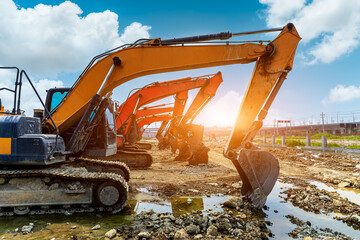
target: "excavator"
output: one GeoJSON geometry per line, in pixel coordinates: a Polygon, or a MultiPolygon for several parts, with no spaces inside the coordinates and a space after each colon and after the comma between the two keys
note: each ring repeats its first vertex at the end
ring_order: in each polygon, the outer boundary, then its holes
{"type": "Polygon", "coordinates": [[[28,79],[32,88],[36,90],[25,71],[16,70],[18,78],[15,83],[15,89],[6,89],[14,93],[14,108],[10,115],[0,116],[0,201],[1,215],[34,213],[51,213],[68,209],[75,212],[98,210],[120,212],[127,201],[128,187],[123,177],[126,173],[120,162],[96,160],[84,158],[86,155],[109,156],[117,153],[116,130],[113,116],[115,107],[109,100],[113,89],[126,82],[139,77],[152,74],[224,65],[256,63],[242,102],[233,128],[223,155],[233,162],[243,182],[241,192],[245,195],[259,208],[263,206],[277,179],[279,168],[278,160],[271,154],[255,147],[251,142],[258,130],[287,75],[291,71],[297,46],[301,39],[294,25],[290,23],[281,28],[235,33],[228,32],[170,39],[140,39],[131,44],[127,44],[95,56],[69,90],[49,89],[46,101],[47,105],[43,104],[45,112],[43,119],[23,116],[17,102],[20,97],[22,77],[28,79]],[[273,41],[229,41],[233,37],[272,32],[281,32],[273,41]],[[37,183],[39,188],[32,189],[30,183],[37,183]]]}
{"type": "MultiPolygon", "coordinates": [[[[141,138],[145,130],[144,126],[149,125],[155,122],[164,121],[168,120],[164,115],[164,118],[162,114],[166,113],[170,114],[174,109],[174,107],[163,107],[170,104],[162,104],[160,105],[143,107],[143,108],[138,110],[136,114],[137,129],[132,129],[137,132],[131,134],[137,134],[138,136],[137,141],[139,141],[141,138]]],[[[137,142],[136,145],[140,147],[139,148],[147,150],[150,150],[152,146],[151,144],[141,143],[142,142],[137,142]]],[[[134,143],[129,143],[132,144],[136,144],[134,143]]]]}
{"type": "MultiPolygon", "coordinates": [[[[142,139],[141,138],[145,130],[144,126],[148,126],[153,123],[156,122],[170,121],[171,120],[171,116],[170,114],[174,111],[174,109],[177,104],[175,103],[174,102],[173,107],[163,107],[171,104],[164,104],[153,106],[147,106],[142,108],[137,111],[136,118],[137,125],[138,139],[142,139]],[[170,115],[170,119],[168,116],[170,115]]],[[[146,149],[150,150],[151,148],[146,147],[145,149],[146,149]]]]}
{"type": "MultiPolygon", "coordinates": [[[[126,165],[120,162],[106,161],[77,157],[67,150],[63,139],[56,130],[56,134],[44,134],[41,128],[41,122],[39,111],[35,112],[37,117],[28,117],[23,114],[20,107],[21,91],[23,79],[27,79],[43,106],[48,117],[52,119],[50,112],[41,99],[32,82],[24,70],[20,71],[17,67],[0,67],[1,70],[16,71],[15,89],[5,88],[0,88],[0,91],[8,91],[14,94],[14,106],[12,111],[5,111],[5,107],[1,105],[0,121],[0,216],[6,216],[32,214],[44,214],[104,211],[118,213],[123,209],[127,201],[129,188],[127,183],[130,177],[130,170],[126,165]]],[[[108,106],[106,111],[110,111],[112,106],[108,106]]]]}
{"type": "MultiPolygon", "coordinates": [[[[138,148],[137,144],[133,144],[137,141],[139,134],[136,119],[137,112],[139,108],[145,105],[172,95],[193,89],[200,88],[199,92],[212,92],[208,94],[214,95],[222,81],[222,77],[220,71],[216,74],[192,78],[186,78],[163,82],[157,82],[147,85],[131,94],[131,91],[129,96],[124,103],[120,105],[117,111],[116,125],[118,136],[118,149],[117,154],[109,157],[109,159],[113,160],[117,159],[127,164],[131,168],[138,168],[145,169],[151,166],[152,162],[152,158],[150,154],[138,148]]],[[[205,147],[201,142],[196,149],[198,151],[205,147]]]]}
{"type": "Polygon", "coordinates": [[[168,128],[172,125],[179,121],[183,114],[188,97],[188,91],[184,91],[177,94],[176,93],[175,99],[174,108],[171,120],[169,121],[163,121],[159,128],[159,129],[155,137],[158,141],[158,148],[161,150],[166,148],[168,146],[165,144],[171,140],[164,139],[165,135],[166,137],[166,132],[163,136],[163,133],[167,127],[168,125],[168,128]]]}
{"type": "Polygon", "coordinates": [[[208,164],[208,152],[210,149],[205,146],[202,141],[203,137],[204,129],[203,125],[197,125],[192,123],[195,118],[214,96],[221,82],[214,80],[209,84],[201,88],[186,112],[183,116],[174,115],[175,116],[165,134],[159,141],[159,148],[165,148],[171,145],[172,152],[176,152],[176,149],[179,149],[179,155],[174,159],[177,161],[189,161],[189,165],[208,164]]]}
{"type": "Polygon", "coordinates": [[[122,136],[126,139],[130,139],[134,141],[127,143],[130,145],[140,149],[149,150],[152,148],[152,145],[147,143],[137,142],[141,137],[144,130],[140,130],[150,119],[144,120],[152,116],[157,116],[158,114],[165,113],[169,113],[173,111],[173,107],[163,107],[167,105],[173,105],[171,104],[160,104],[162,105],[148,106],[147,106],[137,110],[135,118],[137,123],[137,128],[131,128],[130,132],[128,134],[132,136],[122,136]],[[143,123],[140,127],[139,124],[142,120],[144,122],[143,123]],[[137,139],[136,137],[137,134],[137,139]]]}

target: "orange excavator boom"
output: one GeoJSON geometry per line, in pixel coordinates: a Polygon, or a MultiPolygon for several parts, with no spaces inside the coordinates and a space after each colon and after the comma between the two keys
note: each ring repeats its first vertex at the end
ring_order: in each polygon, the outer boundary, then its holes
{"type": "Polygon", "coordinates": [[[207,87],[208,85],[212,85],[215,80],[217,83],[220,78],[222,83],[221,73],[220,72],[214,75],[210,75],[193,78],[189,78],[191,77],[181,79],[164,82],[156,82],[148,85],[138,90],[129,96],[125,102],[118,107],[118,114],[116,120],[116,125],[119,134],[128,135],[133,127],[133,122],[136,117],[136,113],[139,108],[145,105],[175,94],[178,93],[193,89],[207,87]]]}
{"type": "MultiPolygon", "coordinates": [[[[83,72],[59,105],[51,112],[54,125],[50,119],[46,119],[46,126],[51,132],[55,132],[54,123],[58,126],[60,135],[67,131],[71,133],[76,126],[85,133],[86,127],[86,122],[94,109],[99,105],[99,101],[116,87],[132,79],[146,75],[160,73],[233,64],[244,64],[255,62],[255,66],[237,116],[236,121],[225,150],[224,155],[232,160],[243,181],[242,193],[248,196],[259,207],[263,206],[276,181],[279,171],[278,161],[269,153],[255,148],[251,142],[259,128],[287,75],[292,69],[296,48],[301,39],[294,25],[290,23],[282,28],[233,34],[231,32],[165,40],[160,39],[140,40],[134,43],[117,48],[95,57],[83,72]],[[275,31],[281,32],[273,41],[223,41],[213,42],[213,40],[224,40],[233,37],[275,31]]],[[[82,135],[76,139],[80,142],[82,135]]]]}

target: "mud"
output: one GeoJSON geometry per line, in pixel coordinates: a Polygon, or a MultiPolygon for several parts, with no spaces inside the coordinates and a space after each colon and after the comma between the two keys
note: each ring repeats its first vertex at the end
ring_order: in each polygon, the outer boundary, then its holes
{"type": "Polygon", "coordinates": [[[222,152],[226,142],[226,137],[212,141],[206,140],[204,144],[211,148],[208,165],[190,166],[185,162],[172,161],[176,155],[169,150],[157,151],[154,140],[147,141],[154,144],[153,149],[149,151],[153,156],[154,163],[149,170],[132,170],[130,183],[131,197],[123,214],[112,216],[106,215],[31,216],[0,220],[0,239],[104,239],[107,232],[115,229],[114,239],[265,239],[360,239],[359,219],[360,213],[360,193],[359,156],[336,153],[307,152],[297,149],[264,149],[275,155],[279,160],[281,170],[279,179],[264,208],[260,211],[255,211],[245,199],[241,198],[242,203],[233,208],[225,207],[233,205],[222,204],[231,196],[240,197],[241,180],[231,161],[222,156],[222,152]],[[28,225],[32,221],[35,227],[27,235],[21,232],[22,227],[28,225]],[[100,229],[92,230],[95,225],[101,225],[100,229]]]}

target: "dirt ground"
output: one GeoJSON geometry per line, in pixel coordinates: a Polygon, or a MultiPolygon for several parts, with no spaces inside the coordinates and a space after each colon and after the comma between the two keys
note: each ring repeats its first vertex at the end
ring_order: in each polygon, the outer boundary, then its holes
{"type": "MultiPolygon", "coordinates": [[[[176,238],[177,232],[186,231],[195,224],[185,223],[200,214],[203,219],[202,213],[194,212],[190,215],[180,216],[183,221],[183,229],[178,230],[180,225],[172,225],[164,220],[167,227],[174,227],[168,235],[153,228],[149,228],[149,222],[157,222],[160,226],[161,231],[165,231],[161,219],[166,219],[167,215],[157,215],[152,212],[142,213],[136,216],[136,226],[113,226],[117,231],[116,239],[136,239],[140,238],[138,234],[145,234],[135,227],[146,223],[150,236],[142,239],[221,239],[265,239],[269,238],[280,239],[288,238],[309,239],[360,239],[360,156],[337,153],[308,152],[295,148],[269,148],[264,150],[271,152],[280,162],[280,175],[278,181],[288,187],[281,187],[278,193],[270,193],[280,198],[274,201],[283,202],[274,209],[270,198],[269,203],[272,207],[265,206],[266,213],[261,213],[270,217],[259,216],[251,213],[251,208],[236,207],[236,212],[229,212],[225,211],[224,215],[212,218],[219,219],[227,218],[238,223],[242,219],[254,222],[254,229],[266,228],[271,225],[271,230],[258,230],[261,234],[255,236],[239,235],[227,230],[221,232],[218,224],[219,234],[217,238],[207,236],[209,230],[199,230],[198,238],[189,233],[188,238],[176,238]],[[329,216],[335,222],[334,227],[340,223],[350,227],[349,234],[343,234],[330,228],[315,227],[311,219],[315,219],[312,214],[319,214],[323,216],[329,216]],[[277,230],[278,218],[272,222],[271,215],[277,213],[282,208],[290,209],[286,215],[282,216],[281,224],[288,225],[284,231],[280,225],[277,230]],[[263,222],[259,225],[254,219],[259,219],[263,222]],[[272,235],[271,231],[280,233],[272,235]],[[235,221],[233,217],[240,219],[235,221]],[[299,214],[299,210],[304,211],[299,214]]],[[[150,169],[144,170],[132,170],[130,182],[129,182],[131,194],[147,194],[155,196],[146,201],[154,203],[163,203],[173,198],[187,196],[192,202],[191,197],[209,197],[215,195],[239,197],[242,183],[238,173],[230,160],[224,157],[222,153],[226,143],[226,138],[220,138],[213,140],[205,139],[205,145],[210,148],[208,165],[196,166],[190,166],[185,162],[174,161],[175,155],[169,150],[157,150],[155,140],[146,140],[154,145],[149,152],[153,157],[153,163],[150,169]]],[[[64,238],[56,238],[55,232],[46,239],[101,239],[109,228],[102,227],[102,231],[95,236],[90,227],[80,226],[72,230],[71,235],[64,238]]],[[[6,239],[42,239],[45,230],[41,229],[26,235],[10,233],[0,236],[6,239]]],[[[245,221],[243,231],[240,227],[237,234],[242,234],[255,231],[250,229],[245,221]]],[[[68,222],[60,226],[67,228],[77,223],[68,222]]],[[[100,217],[98,221],[102,225],[100,217]]]]}
{"type": "MultiPolygon", "coordinates": [[[[153,164],[150,170],[138,170],[132,171],[130,185],[134,188],[147,188],[164,196],[181,195],[187,194],[192,195],[219,193],[236,195],[236,192],[232,184],[241,180],[234,166],[230,160],[224,157],[222,153],[226,143],[226,138],[222,138],[214,141],[205,141],[205,145],[211,149],[209,153],[209,164],[205,166],[190,166],[185,162],[180,162],[174,161],[176,154],[172,154],[169,150],[159,151],[155,146],[149,151],[153,158],[153,164]]],[[[301,180],[298,184],[305,181],[316,181],[335,186],[342,182],[349,182],[348,186],[356,189],[360,189],[360,156],[354,156],[346,154],[336,153],[308,152],[294,148],[265,148],[263,149],[270,152],[279,160],[280,166],[280,173],[281,181],[296,184],[296,180],[289,180],[293,178],[301,180]]]]}

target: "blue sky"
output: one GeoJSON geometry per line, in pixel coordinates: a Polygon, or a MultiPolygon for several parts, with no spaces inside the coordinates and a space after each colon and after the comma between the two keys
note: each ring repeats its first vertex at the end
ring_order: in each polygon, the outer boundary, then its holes
{"type": "MultiPolygon", "coordinates": [[[[44,41],[36,47],[37,36],[24,30],[16,34],[25,34],[24,40],[18,42],[14,41],[4,49],[0,46],[0,55],[4,52],[13,52],[16,58],[8,60],[0,59],[0,65],[20,65],[44,88],[60,81],[63,86],[71,86],[93,55],[113,47],[114,42],[134,41],[137,36],[147,35],[151,38],[159,37],[168,38],[213,33],[223,31],[239,32],[251,30],[256,30],[285,25],[289,21],[293,21],[303,39],[299,46],[293,68],[274,103],[267,119],[268,124],[275,119],[290,119],[294,121],[317,122],[321,112],[328,113],[329,122],[339,114],[339,120],[351,121],[355,115],[355,120],[360,121],[360,85],[358,79],[360,72],[359,63],[360,57],[358,43],[360,36],[360,9],[358,1],[322,0],[307,1],[303,0],[285,1],[279,0],[239,1],[179,1],[157,1],[153,3],[146,1],[90,1],[74,0],[65,6],[63,1],[40,0],[36,1],[22,0],[4,0],[4,2],[17,4],[17,20],[10,31],[20,29],[24,24],[21,9],[25,11],[27,17],[37,16],[42,11],[57,11],[49,6],[48,10],[35,7],[39,4],[55,6],[62,5],[57,22],[51,21],[32,26],[42,34],[52,34],[56,29],[70,27],[72,20],[80,21],[93,13],[100,13],[93,20],[98,32],[104,31],[112,36],[117,23],[117,36],[112,38],[102,35],[97,36],[84,46],[54,40],[44,41]],[[44,49],[45,53],[53,54],[51,59],[47,54],[36,56],[38,51],[26,56],[29,45],[21,46],[29,39],[30,49],[44,49]],[[78,18],[69,10],[70,19],[66,15],[65,9],[77,11],[78,18]],[[66,50],[72,51],[75,57],[67,56],[66,50]],[[39,82],[44,79],[48,80],[43,87],[39,82]],[[124,34],[125,28],[131,26],[128,34],[124,34]],[[57,62],[50,64],[54,57],[58,58],[57,62]],[[132,25],[135,21],[141,25],[132,25]],[[39,63],[35,66],[36,58],[39,63]],[[105,21],[100,19],[111,19],[105,21]]],[[[246,64],[153,75],[130,81],[114,91],[114,96],[121,101],[132,88],[139,87],[153,81],[164,81],[189,76],[196,76],[223,71],[224,82],[220,87],[216,96],[198,121],[212,125],[221,125],[221,120],[209,121],[213,114],[224,109],[224,105],[233,104],[233,108],[225,108],[229,113],[220,113],[230,118],[234,117],[252,71],[253,64],[246,64]]],[[[85,37],[80,27],[69,33],[69,41],[75,42],[85,37]]],[[[273,39],[274,35],[259,35],[238,39],[273,39]]],[[[9,32],[0,27],[0,38],[6,43],[9,32]]],[[[7,14],[0,14],[0,21],[5,19],[7,14]]],[[[232,121],[226,121],[223,125],[230,125],[232,121]]]]}

